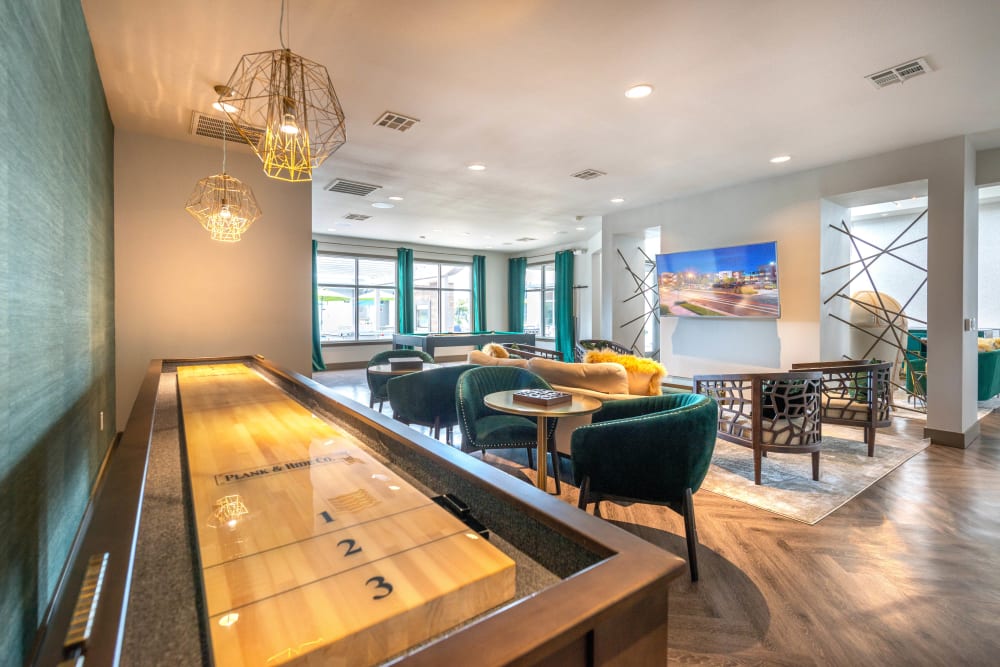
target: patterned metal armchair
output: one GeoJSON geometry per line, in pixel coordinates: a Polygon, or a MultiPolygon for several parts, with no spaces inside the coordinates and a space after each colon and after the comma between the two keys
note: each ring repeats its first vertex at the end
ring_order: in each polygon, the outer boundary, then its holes
{"type": "Polygon", "coordinates": [[[715,398],[719,405],[718,438],[753,449],[755,485],[761,484],[761,462],[768,452],[787,453],[809,453],[812,457],[812,478],[819,481],[819,453],[822,438],[821,422],[822,373],[818,371],[748,374],[698,375],[694,377],[695,392],[715,398]]]}
{"type": "Polygon", "coordinates": [[[792,370],[817,370],[823,373],[821,418],[824,423],[864,427],[869,458],[874,456],[876,429],[891,425],[891,384],[890,379],[892,362],[843,361],[793,364],[792,370]]]}

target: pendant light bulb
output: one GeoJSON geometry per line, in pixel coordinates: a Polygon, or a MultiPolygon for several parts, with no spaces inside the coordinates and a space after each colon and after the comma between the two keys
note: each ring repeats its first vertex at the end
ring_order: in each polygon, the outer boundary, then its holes
{"type": "Polygon", "coordinates": [[[232,217],[232,213],[228,204],[223,204],[219,213],[220,217],[227,220],[232,217]]]}
{"type": "Polygon", "coordinates": [[[294,114],[290,113],[284,113],[280,129],[280,131],[285,134],[296,135],[299,131],[294,114]]]}

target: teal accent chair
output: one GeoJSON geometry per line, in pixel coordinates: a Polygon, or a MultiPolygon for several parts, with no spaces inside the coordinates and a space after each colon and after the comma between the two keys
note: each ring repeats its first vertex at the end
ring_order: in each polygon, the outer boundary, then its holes
{"type": "MultiPolygon", "coordinates": [[[[456,404],[459,425],[463,440],[461,447],[464,452],[479,450],[484,454],[486,449],[513,448],[526,448],[529,465],[533,467],[533,449],[537,447],[537,421],[533,418],[499,412],[486,406],[484,402],[484,396],[498,391],[528,389],[552,389],[551,385],[539,376],[525,369],[509,366],[479,366],[465,372],[459,379],[456,392],[456,404]]],[[[561,492],[558,455],[555,449],[554,433],[558,419],[549,419],[546,448],[551,456],[557,494],[561,492]]],[[[537,465],[545,465],[545,461],[539,461],[537,465]]]]}
{"type": "Polygon", "coordinates": [[[370,393],[369,407],[373,409],[376,400],[379,404],[380,411],[384,402],[389,399],[386,387],[388,380],[393,376],[372,374],[368,369],[377,365],[388,364],[392,359],[417,357],[427,363],[434,363],[434,357],[420,350],[388,350],[376,354],[369,360],[366,370],[366,378],[370,393]]]}
{"type": "Polygon", "coordinates": [[[684,517],[691,581],[698,581],[697,548],[698,541],[692,497],[706,476],[716,442],[718,418],[718,406],[715,400],[707,396],[689,393],[682,393],[606,402],[603,408],[593,416],[593,424],[576,428],[571,438],[573,478],[580,489],[578,507],[585,510],[588,503],[595,502],[594,514],[600,516],[600,501],[608,499],[664,505],[684,517]]]}
{"type": "Polygon", "coordinates": [[[452,445],[452,431],[458,420],[456,405],[456,388],[459,377],[466,371],[479,366],[469,364],[461,364],[416,372],[390,378],[386,386],[389,400],[394,418],[404,423],[427,426],[433,429],[433,437],[439,440],[441,428],[446,428],[446,442],[452,445]]]}

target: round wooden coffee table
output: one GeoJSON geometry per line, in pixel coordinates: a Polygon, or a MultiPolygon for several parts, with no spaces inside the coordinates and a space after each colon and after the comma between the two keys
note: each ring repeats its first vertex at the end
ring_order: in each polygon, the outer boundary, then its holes
{"type": "MultiPolygon", "coordinates": [[[[484,397],[484,402],[487,407],[505,413],[537,418],[537,469],[536,486],[543,490],[547,490],[547,473],[546,454],[548,453],[547,424],[548,419],[576,415],[583,415],[597,412],[602,406],[602,402],[596,398],[576,394],[572,394],[572,401],[549,406],[515,402],[512,397],[516,390],[508,390],[489,394],[484,397]]],[[[557,460],[553,465],[558,465],[557,460]]]]}

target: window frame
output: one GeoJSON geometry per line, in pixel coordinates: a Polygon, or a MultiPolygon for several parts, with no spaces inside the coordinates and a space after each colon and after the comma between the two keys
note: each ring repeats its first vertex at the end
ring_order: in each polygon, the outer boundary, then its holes
{"type": "Polygon", "coordinates": [[[538,293],[540,297],[538,318],[539,324],[539,330],[536,334],[536,340],[554,341],[556,336],[555,325],[556,327],[554,310],[556,281],[555,263],[554,259],[550,261],[544,261],[528,264],[527,269],[537,268],[541,269],[541,283],[539,288],[529,288],[526,279],[525,288],[524,320],[527,325],[528,318],[528,302],[530,293],[538,293]],[[552,336],[545,336],[545,315],[546,293],[550,294],[553,306],[552,319],[552,336]],[[551,286],[546,284],[546,277],[550,273],[553,281],[551,286]]]}
{"type": "MultiPolygon", "coordinates": [[[[413,313],[414,331],[419,333],[417,326],[417,291],[433,291],[437,293],[437,320],[439,329],[443,326],[444,302],[443,293],[468,293],[468,306],[469,310],[467,319],[469,328],[459,333],[472,333],[472,262],[430,259],[422,259],[414,258],[414,264],[437,265],[437,287],[430,287],[418,286],[414,279],[413,298],[413,313]],[[461,288],[443,287],[442,266],[459,266],[469,270],[469,288],[461,288]]],[[[441,333],[431,331],[427,333],[441,333]]]]}
{"type": "MultiPolygon", "coordinates": [[[[341,340],[320,340],[321,346],[360,345],[384,345],[392,342],[392,337],[384,338],[364,339],[360,338],[360,300],[359,292],[363,289],[392,289],[394,296],[394,303],[399,297],[398,274],[398,267],[397,258],[392,256],[360,254],[355,253],[327,251],[320,250],[317,254],[321,256],[351,259],[354,263],[354,284],[321,282],[317,271],[317,299],[321,288],[346,289],[352,289],[354,293],[352,305],[353,329],[353,338],[341,340]],[[360,262],[364,260],[374,260],[391,262],[393,279],[391,285],[372,285],[360,284],[360,262]]],[[[398,333],[398,317],[393,317],[394,322],[392,333],[398,333]]]]}

